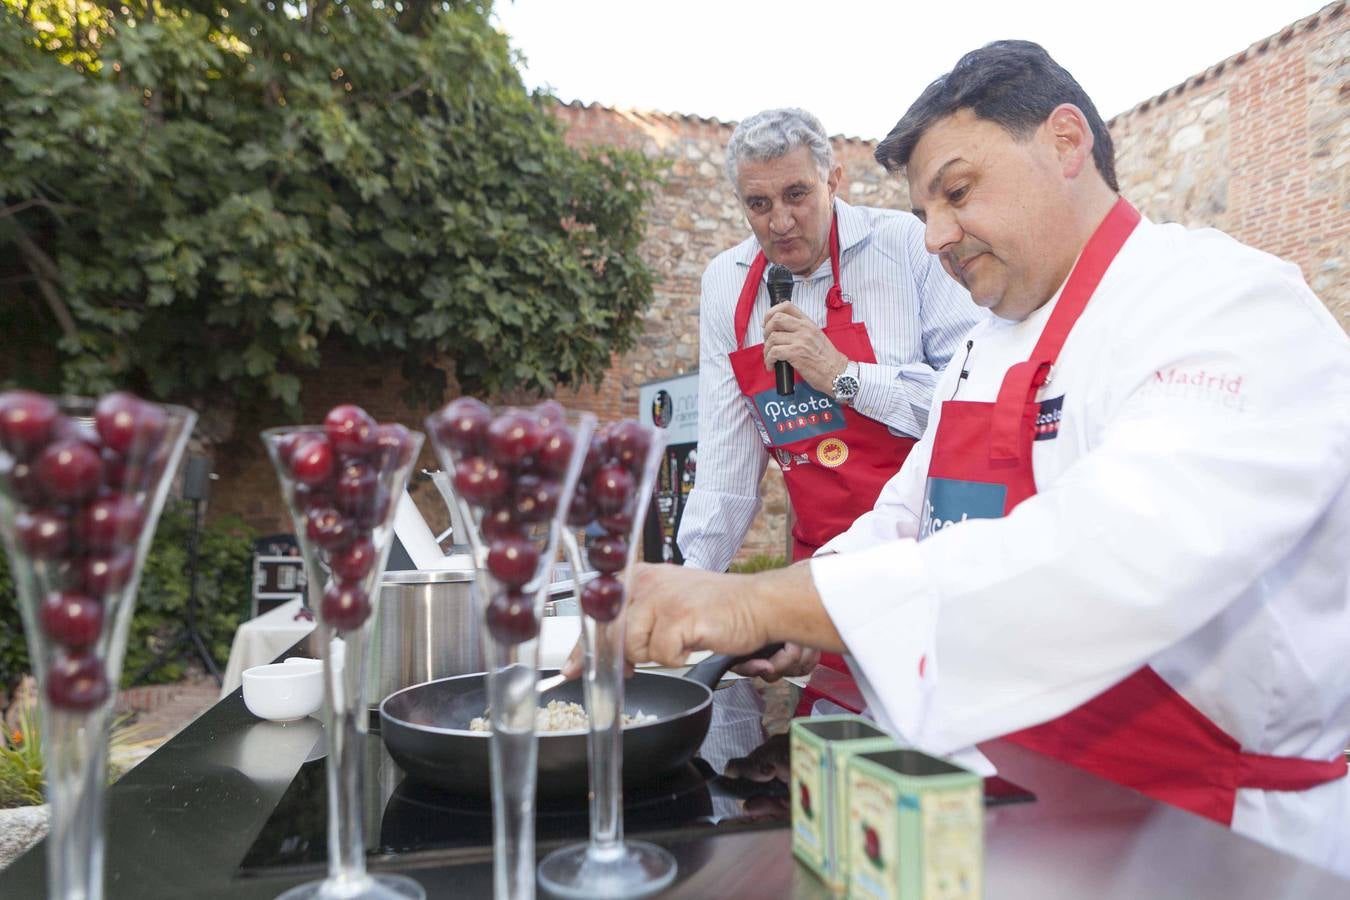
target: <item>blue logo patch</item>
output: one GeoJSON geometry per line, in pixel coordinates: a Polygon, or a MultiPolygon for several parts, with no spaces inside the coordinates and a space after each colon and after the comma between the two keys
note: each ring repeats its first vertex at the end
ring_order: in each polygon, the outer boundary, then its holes
{"type": "Polygon", "coordinates": [[[847,428],[845,415],[832,398],[816,390],[799,378],[794,394],[786,397],[778,395],[776,389],[772,388],[754,395],[753,401],[761,426],[761,436],[765,438],[769,446],[774,448],[817,437],[847,428]]]}
{"type": "Polygon", "coordinates": [[[919,539],[924,539],[941,529],[969,519],[990,519],[1003,517],[1007,486],[1000,484],[931,477],[927,481],[919,539]]]}

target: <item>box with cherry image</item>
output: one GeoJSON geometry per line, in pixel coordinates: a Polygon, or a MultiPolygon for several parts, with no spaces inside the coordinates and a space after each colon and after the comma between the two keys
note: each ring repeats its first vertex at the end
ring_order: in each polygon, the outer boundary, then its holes
{"type": "Polygon", "coordinates": [[[792,842],[794,855],[832,888],[840,891],[848,884],[847,869],[848,811],[845,802],[845,765],[850,755],[863,751],[897,749],[899,745],[872,721],[858,715],[829,715],[794,719],[790,731],[792,842]]]}
{"type": "Polygon", "coordinates": [[[839,828],[845,834],[845,885],[849,897],[882,900],[980,900],[983,896],[983,780],[979,775],[940,759],[910,749],[883,749],[851,754],[844,767],[844,803],[848,815],[839,828]]]}

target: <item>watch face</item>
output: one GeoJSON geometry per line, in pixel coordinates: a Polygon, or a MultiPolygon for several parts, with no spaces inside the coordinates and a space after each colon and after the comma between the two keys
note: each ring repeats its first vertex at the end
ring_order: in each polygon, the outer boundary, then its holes
{"type": "Polygon", "coordinates": [[[852,399],[858,391],[859,387],[859,383],[857,379],[851,376],[842,375],[835,381],[834,391],[836,399],[843,401],[852,399]]]}

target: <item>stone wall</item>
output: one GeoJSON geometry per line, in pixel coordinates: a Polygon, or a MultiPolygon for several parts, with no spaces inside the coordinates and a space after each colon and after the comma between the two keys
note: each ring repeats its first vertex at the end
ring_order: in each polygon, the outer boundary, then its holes
{"type": "Polygon", "coordinates": [[[1345,2],[1335,2],[1111,121],[1122,192],[1154,220],[1220,228],[1239,240],[1299,264],[1309,283],[1345,327],[1350,330],[1350,95],[1350,13],[1345,2]]]}
{"type": "MultiPolygon", "coordinates": [[[[1111,122],[1123,192],[1154,220],[1218,227],[1246,242],[1298,263],[1318,294],[1350,330],[1350,286],[1346,257],[1350,226],[1350,32],[1345,1],[1340,0],[1117,118],[1111,122]]],[[[651,380],[682,374],[698,367],[698,279],[715,254],[743,239],[749,230],[722,172],[722,154],[733,125],[709,119],[572,104],[556,109],[573,146],[620,145],[668,162],[665,185],[652,201],[642,253],[658,279],[636,350],[615,359],[601,387],[559,395],[564,404],[595,411],[604,421],[637,415],[638,386],[651,380]]],[[[217,453],[212,513],[236,512],[265,530],[284,530],[274,477],[257,444],[256,427],[240,421],[237,440],[217,453]]],[[[378,416],[418,427],[425,410],[408,408],[400,399],[403,388],[394,366],[345,370],[330,368],[304,385],[307,413],[316,418],[331,404],[351,399],[378,416]]],[[[869,142],[837,138],[834,146],[846,170],[842,196],[853,204],[908,209],[907,186],[875,165],[869,142]]],[[[760,489],[766,502],[740,555],[784,553],[789,512],[779,473],[771,466],[760,489]]],[[[422,482],[414,494],[436,529],[444,526],[444,512],[430,485],[422,482]]]]}

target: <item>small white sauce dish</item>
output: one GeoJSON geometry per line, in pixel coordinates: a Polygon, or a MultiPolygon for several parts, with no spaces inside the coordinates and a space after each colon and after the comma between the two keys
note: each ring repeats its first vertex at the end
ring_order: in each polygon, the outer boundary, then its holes
{"type": "Polygon", "coordinates": [[[300,720],[318,711],[323,703],[323,673],[321,665],[305,665],[289,662],[257,666],[244,670],[242,675],[243,699],[248,710],[260,718],[272,721],[283,722],[300,720]]]}

